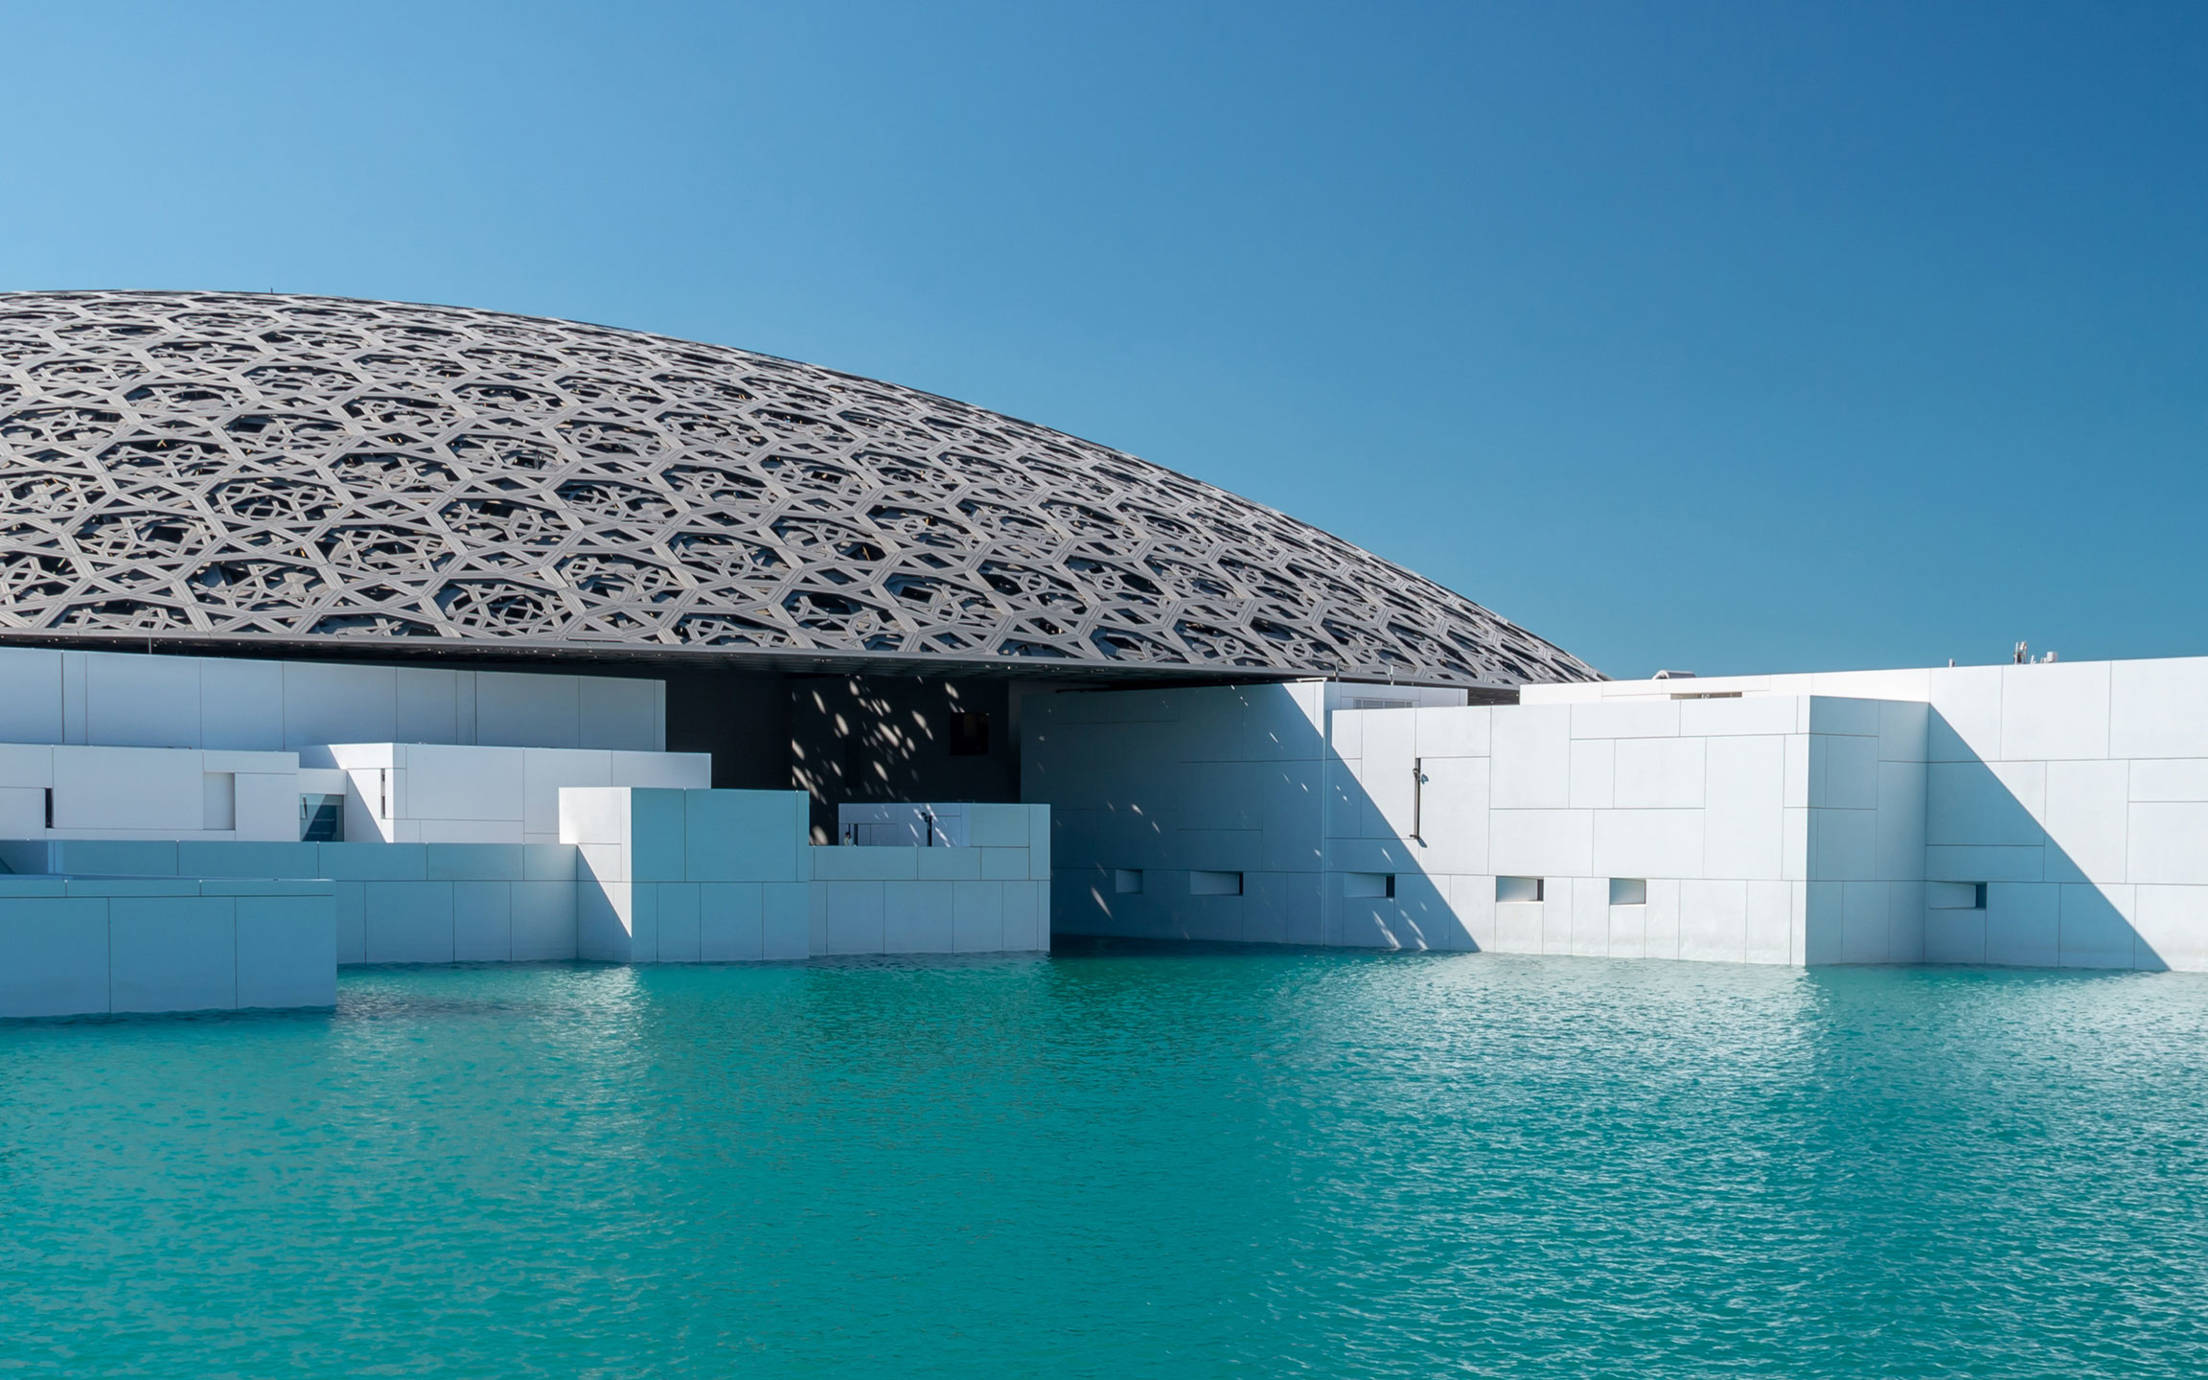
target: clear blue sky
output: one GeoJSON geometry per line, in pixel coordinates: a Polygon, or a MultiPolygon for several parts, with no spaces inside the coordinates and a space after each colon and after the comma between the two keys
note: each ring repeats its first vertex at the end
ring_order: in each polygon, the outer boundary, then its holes
{"type": "Polygon", "coordinates": [[[783,354],[960,397],[1120,447],[1270,503],[1439,579],[1618,674],[1995,661],[2020,637],[2074,658],[2208,651],[2208,5],[1686,4],[1362,5],[1012,4],[17,5],[0,4],[0,287],[235,287],[449,302],[629,326],[783,354]]]}

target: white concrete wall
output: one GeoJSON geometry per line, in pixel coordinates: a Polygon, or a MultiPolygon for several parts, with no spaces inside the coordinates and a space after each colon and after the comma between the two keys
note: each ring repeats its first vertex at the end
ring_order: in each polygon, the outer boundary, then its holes
{"type": "Polygon", "coordinates": [[[1053,804],[1057,823],[1056,915],[1067,932],[1335,945],[1645,956],[1776,963],[1913,961],[1923,954],[1926,707],[1807,695],[1678,700],[1666,696],[1498,707],[1335,708],[1369,687],[1298,685],[1208,690],[1063,694],[1029,703],[1022,793],[1053,804]],[[1541,878],[1544,900],[1497,902],[1497,876],[1541,878]],[[1646,882],[1645,902],[1611,905],[1612,879],[1646,882]],[[1240,895],[1210,886],[1220,875],[1241,877],[1240,895]]]}
{"type": "Polygon", "coordinates": [[[128,877],[325,879],[332,886],[336,964],[546,961],[577,958],[577,850],[561,844],[242,843],[152,841],[0,842],[0,863],[16,874],[99,874],[128,877]]]}
{"type": "Polygon", "coordinates": [[[1325,787],[1325,720],[1329,699],[1348,689],[1410,697],[1411,691],[1305,683],[1239,687],[1063,693],[1029,696],[1022,704],[1021,798],[1052,808],[1053,924],[1064,933],[1234,941],[1321,943],[1321,795],[1325,787]],[[1216,890],[1206,873],[1239,876],[1239,894],[1216,890]]]}
{"type": "Polygon", "coordinates": [[[657,751],[665,746],[665,686],[654,680],[327,663],[0,647],[0,742],[278,751],[331,742],[406,742],[657,751]]]}
{"type": "Polygon", "coordinates": [[[707,962],[806,958],[810,953],[809,804],[803,792],[600,788],[568,788],[559,794],[561,838],[579,849],[579,956],[615,962],[707,962]]]}
{"type": "Polygon", "coordinates": [[[808,850],[812,873],[812,952],[827,955],[1047,951],[1050,946],[1050,809],[1045,805],[972,803],[963,806],[968,842],[960,846],[818,846],[808,850]]]}
{"type": "Polygon", "coordinates": [[[1756,700],[1656,700],[1336,713],[1329,772],[1324,943],[1770,963],[1912,961],[1920,954],[1924,712],[1921,706],[1776,695],[1756,700]],[[1542,901],[1498,898],[1497,877],[1541,879],[1542,901]],[[1612,905],[1612,880],[1644,883],[1645,901],[1612,905]]]}
{"type": "Polygon", "coordinates": [[[277,1007],[326,1007],[335,1005],[335,930],[332,886],[329,882],[166,878],[125,879],[48,876],[0,876],[0,1017],[25,1017],[277,1007]]]}
{"type": "Polygon", "coordinates": [[[1675,696],[1739,695],[1744,700],[1809,692],[1918,702],[1927,705],[1924,880],[1927,886],[1923,954],[1929,961],[2048,966],[2208,970],[2208,729],[2208,657],[2151,660],[1984,666],[1526,687],[1527,703],[1669,699],[1675,696]],[[1983,910],[1970,903],[1980,882],[1987,888],[1983,910]]]}
{"type": "Polygon", "coordinates": [[[0,838],[137,838],[150,836],[215,840],[288,840],[298,838],[297,755],[291,752],[0,744],[0,838]],[[45,827],[47,791],[52,790],[53,828],[45,827]]]}
{"type": "Polygon", "coordinates": [[[808,800],[802,792],[608,788],[562,791],[562,838],[576,844],[589,884],[580,888],[581,957],[626,962],[707,962],[834,955],[1047,950],[1049,811],[1041,806],[972,804],[965,807],[973,844],[965,847],[814,847],[809,843],[808,800]]]}
{"type": "Polygon", "coordinates": [[[332,767],[346,773],[345,837],[348,841],[552,843],[560,840],[559,799],[563,788],[620,786],[701,789],[711,785],[710,754],[401,743],[340,743],[302,749],[301,760],[308,767],[332,767]]]}

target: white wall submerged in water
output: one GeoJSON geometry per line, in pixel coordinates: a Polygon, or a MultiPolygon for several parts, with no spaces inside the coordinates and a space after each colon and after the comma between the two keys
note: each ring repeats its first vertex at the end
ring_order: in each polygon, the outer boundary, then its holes
{"type": "Polygon", "coordinates": [[[1415,692],[1308,684],[1184,691],[1059,694],[1029,707],[1022,794],[1057,807],[1058,924],[1069,932],[1274,942],[1794,963],[1975,962],[2208,969],[2208,658],[1528,687],[1521,706],[1353,709],[1354,698],[1415,692]]]}

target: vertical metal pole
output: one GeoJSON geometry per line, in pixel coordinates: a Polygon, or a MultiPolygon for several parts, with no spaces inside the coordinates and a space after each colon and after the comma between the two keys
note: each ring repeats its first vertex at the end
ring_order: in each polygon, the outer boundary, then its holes
{"type": "Polygon", "coordinates": [[[1423,772],[1423,758],[1414,758],[1412,769],[1414,795],[1412,829],[1409,836],[1414,840],[1423,843],[1422,832],[1422,789],[1425,779],[1423,772]]]}

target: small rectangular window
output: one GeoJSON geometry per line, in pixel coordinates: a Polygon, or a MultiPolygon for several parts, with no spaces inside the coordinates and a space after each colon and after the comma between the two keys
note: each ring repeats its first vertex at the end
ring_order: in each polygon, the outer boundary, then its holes
{"type": "Polygon", "coordinates": [[[344,796],[339,794],[309,793],[300,796],[300,839],[306,842],[341,842],[343,838],[343,810],[344,796]]]}
{"type": "Polygon", "coordinates": [[[1192,895],[1237,896],[1243,895],[1243,873],[1222,871],[1191,871],[1190,876],[1190,891],[1192,895]]]}
{"type": "Polygon", "coordinates": [[[1116,894],[1140,894],[1143,890],[1143,872],[1137,869],[1113,869],[1113,889],[1116,894]]]}
{"type": "Polygon", "coordinates": [[[1609,903],[1614,906],[1631,905],[1645,905],[1647,900],[1647,883],[1645,879],[1611,878],[1609,884],[1609,903]]]}
{"type": "Polygon", "coordinates": [[[1545,899],[1545,879],[1536,877],[1510,876],[1496,876],[1496,901],[1501,902],[1537,902],[1545,899]]]}
{"type": "Polygon", "coordinates": [[[1932,882],[1927,885],[1926,900],[1928,908],[1936,910],[1985,910],[1987,903],[1987,884],[1966,882],[1932,882]]]}
{"type": "Polygon", "coordinates": [[[44,789],[44,826],[49,829],[54,827],[55,812],[54,807],[54,789],[50,786],[44,789]]]}
{"type": "Polygon", "coordinates": [[[1344,874],[1343,893],[1345,897],[1354,899],[1391,898],[1395,897],[1395,874],[1386,874],[1353,872],[1344,874]]]}
{"type": "Polygon", "coordinates": [[[989,714],[981,712],[955,712],[950,715],[949,728],[949,754],[955,756],[986,756],[989,752],[989,714]]]}

